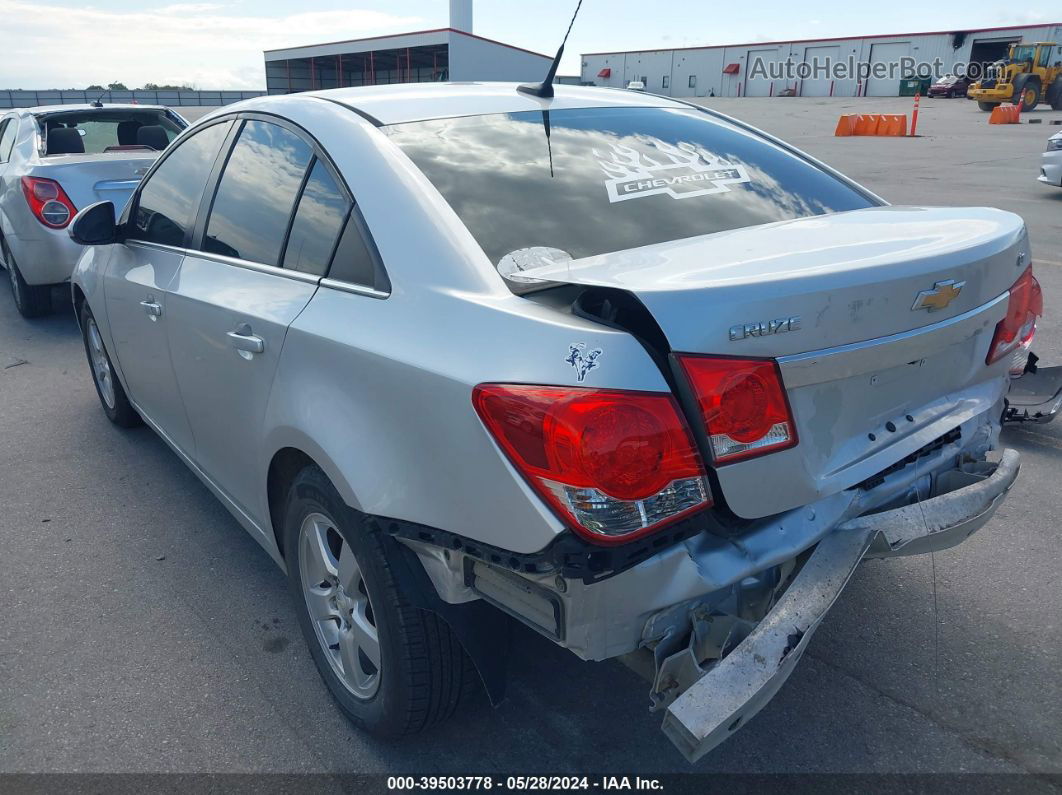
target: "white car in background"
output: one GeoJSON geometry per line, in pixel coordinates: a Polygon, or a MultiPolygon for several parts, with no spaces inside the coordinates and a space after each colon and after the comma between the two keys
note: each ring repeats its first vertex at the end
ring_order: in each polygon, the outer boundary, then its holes
{"type": "Polygon", "coordinates": [[[1048,141],[1046,150],[1042,156],[1041,174],[1037,179],[1045,184],[1062,187],[1062,131],[1052,136],[1048,141]]]}
{"type": "Polygon", "coordinates": [[[627,83],[627,90],[644,92],[646,90],[644,81],[638,80],[634,80],[627,83]]]}
{"type": "Polygon", "coordinates": [[[188,124],[181,116],[162,106],[128,105],[96,105],[56,105],[0,111],[0,265],[8,271],[16,305],[23,317],[34,317],[51,311],[51,285],[68,281],[82,248],[70,239],[66,228],[79,209],[101,200],[111,201],[119,212],[158,155],[188,124]]]}

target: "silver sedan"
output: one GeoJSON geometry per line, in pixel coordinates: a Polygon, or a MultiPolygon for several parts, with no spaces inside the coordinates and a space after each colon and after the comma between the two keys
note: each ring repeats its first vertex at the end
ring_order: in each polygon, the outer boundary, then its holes
{"type": "Polygon", "coordinates": [[[43,314],[51,309],[51,286],[68,280],[82,249],[68,237],[67,227],[78,209],[104,199],[121,209],[139,181],[163,148],[188,124],[179,114],[160,106],[130,105],[58,105],[15,109],[0,112],[0,265],[7,269],[18,311],[27,318],[43,314]]]}
{"type": "Polygon", "coordinates": [[[896,207],[784,143],[717,113],[646,93],[559,86],[548,98],[508,83],[378,87],[258,98],[208,115],[180,136],[147,175],[122,213],[105,201],[80,211],[71,232],[85,246],[71,288],[95,384],[106,415],[122,427],[144,422],[159,433],[285,571],[317,669],[342,709],[358,724],[386,737],[407,734],[443,720],[479,681],[493,701],[503,694],[507,620],[520,621],[586,660],[639,657],[666,733],[693,760],[745,723],[783,683],[861,560],[924,553],[956,545],[989,521],[1018,475],[1018,454],[997,448],[1009,370],[1021,366],[1043,307],[1024,225],[1014,214],[985,208],[896,207]]]}

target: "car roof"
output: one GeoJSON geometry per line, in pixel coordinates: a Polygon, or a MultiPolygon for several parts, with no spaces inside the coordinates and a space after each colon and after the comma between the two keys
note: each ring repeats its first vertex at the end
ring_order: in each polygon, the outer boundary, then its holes
{"type": "MultiPolygon", "coordinates": [[[[617,89],[554,85],[555,95],[552,99],[544,99],[518,91],[516,83],[488,82],[463,83],[417,83],[333,89],[302,94],[328,100],[351,108],[378,124],[385,125],[442,118],[528,111],[599,107],[647,107],[686,108],[686,104],[653,94],[617,89]]],[[[270,101],[280,97],[260,97],[240,104],[245,108],[268,108],[270,101]]]]}
{"type": "Polygon", "coordinates": [[[64,112],[104,111],[117,110],[167,110],[166,106],[123,103],[107,104],[100,107],[90,104],[60,104],[11,109],[17,111],[22,115],[40,115],[64,112]]]}

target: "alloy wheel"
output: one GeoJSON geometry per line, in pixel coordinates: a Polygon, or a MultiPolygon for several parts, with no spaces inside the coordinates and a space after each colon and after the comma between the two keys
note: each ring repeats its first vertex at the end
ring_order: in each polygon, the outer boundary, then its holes
{"type": "Polygon", "coordinates": [[[337,531],[333,522],[322,513],[312,513],[302,521],[299,538],[299,563],[304,600],[319,643],[335,675],[354,696],[365,700],[374,696],[380,686],[381,668],[380,642],[374,615],[360,566],[350,546],[337,531]]]}
{"type": "Polygon", "coordinates": [[[94,319],[90,317],[87,319],[86,332],[94,379],[107,408],[113,410],[116,404],[116,398],[113,372],[97,326],[94,319]]]}

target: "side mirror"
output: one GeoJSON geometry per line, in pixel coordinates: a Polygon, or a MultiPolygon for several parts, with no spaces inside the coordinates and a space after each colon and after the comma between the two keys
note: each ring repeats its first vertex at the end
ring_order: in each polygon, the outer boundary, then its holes
{"type": "Polygon", "coordinates": [[[118,238],[114,204],[109,201],[100,201],[84,208],[78,212],[69,228],[69,236],[77,243],[85,246],[96,245],[105,245],[117,242],[118,238]]]}

